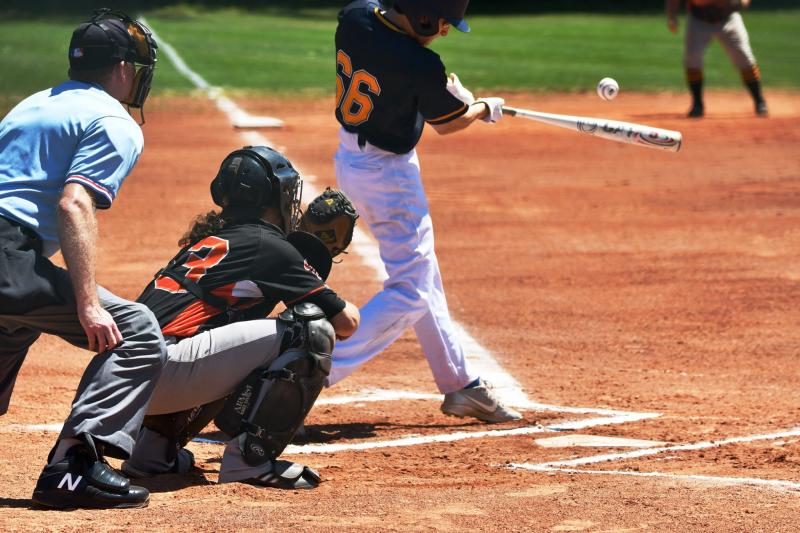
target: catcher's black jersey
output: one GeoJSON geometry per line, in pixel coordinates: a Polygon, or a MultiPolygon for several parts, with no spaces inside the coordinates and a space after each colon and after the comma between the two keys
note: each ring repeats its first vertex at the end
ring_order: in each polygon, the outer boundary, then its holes
{"type": "Polygon", "coordinates": [[[446,123],[464,114],[468,107],[447,91],[445,67],[436,53],[418,43],[410,36],[383,16],[374,0],[357,0],[344,8],[339,14],[335,40],[336,47],[337,77],[336,118],[347,131],[358,134],[369,143],[382,149],[400,154],[412,150],[419,140],[426,121],[432,124],[446,123]]]}
{"type": "MultiPolygon", "coordinates": [[[[244,319],[264,318],[282,300],[287,306],[304,300],[320,306],[329,319],[344,309],[345,303],[328,287],[298,251],[286,239],[283,233],[274,225],[258,221],[254,221],[224,229],[180,251],[164,270],[192,280],[204,291],[221,298],[244,319]]],[[[228,310],[219,308],[199,299],[162,271],[147,287],[137,300],[150,308],[158,320],[164,334],[179,337],[188,337],[201,331],[229,323],[228,310]]]]}

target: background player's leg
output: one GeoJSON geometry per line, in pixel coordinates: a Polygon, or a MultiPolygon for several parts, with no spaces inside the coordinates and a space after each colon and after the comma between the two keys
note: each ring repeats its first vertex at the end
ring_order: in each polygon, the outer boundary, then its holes
{"type": "Polygon", "coordinates": [[[753,100],[756,113],[763,116],[768,114],[767,105],[762,93],[760,79],[760,71],[750,44],[748,34],[740,14],[734,12],[724,26],[720,34],[720,40],[724,48],[734,64],[739,69],[743,82],[748,89],[753,100]]]}
{"type": "Polygon", "coordinates": [[[692,104],[688,116],[696,118],[704,116],[703,85],[703,77],[704,55],[712,37],[718,29],[713,25],[701,21],[688,14],[685,33],[684,64],[687,82],[692,98],[692,104]]]}

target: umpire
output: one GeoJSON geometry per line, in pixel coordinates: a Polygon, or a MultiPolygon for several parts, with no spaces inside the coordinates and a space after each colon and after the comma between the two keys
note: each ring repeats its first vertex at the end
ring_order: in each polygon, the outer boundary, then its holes
{"type": "Polygon", "coordinates": [[[122,13],[102,9],[73,32],[69,48],[70,80],[22,100],[0,123],[0,359],[0,415],[7,412],[16,377],[30,347],[42,333],[54,334],[77,346],[97,352],[81,378],[72,408],[35,488],[32,500],[41,505],[59,508],[144,507],[150,498],[145,488],[131,486],[129,480],[108,466],[102,454],[124,459],[129,456],[165,357],[164,341],[154,317],[145,306],[119,298],[95,283],[97,225],[95,209],[109,209],[121,184],[137,162],[143,148],[142,130],[121,104],[141,109],[148,94],[156,59],[156,44],[146,27],[122,13]],[[60,249],[68,269],[57,268],[48,258],[60,249]]]}

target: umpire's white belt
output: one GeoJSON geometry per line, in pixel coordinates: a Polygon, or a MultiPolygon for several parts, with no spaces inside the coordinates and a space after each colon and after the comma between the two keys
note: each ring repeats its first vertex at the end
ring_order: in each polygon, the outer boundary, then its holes
{"type": "Polygon", "coordinates": [[[363,147],[358,144],[358,135],[354,133],[349,132],[343,128],[340,128],[339,135],[340,142],[343,148],[350,151],[365,153],[371,153],[383,155],[398,155],[392,152],[387,151],[365,142],[363,147]]]}

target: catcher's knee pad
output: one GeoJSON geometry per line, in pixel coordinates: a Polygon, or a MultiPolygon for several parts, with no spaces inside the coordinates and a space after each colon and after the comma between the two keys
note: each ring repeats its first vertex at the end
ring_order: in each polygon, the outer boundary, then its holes
{"type": "Polygon", "coordinates": [[[282,314],[280,319],[290,324],[284,334],[281,354],[266,368],[260,368],[251,373],[228,399],[219,415],[215,419],[216,425],[231,438],[238,437],[244,459],[249,464],[255,466],[278,457],[289,443],[313,405],[322,389],[331,367],[331,356],[335,339],[334,329],[318,306],[311,304],[298,304],[289,311],[282,314]]]}

